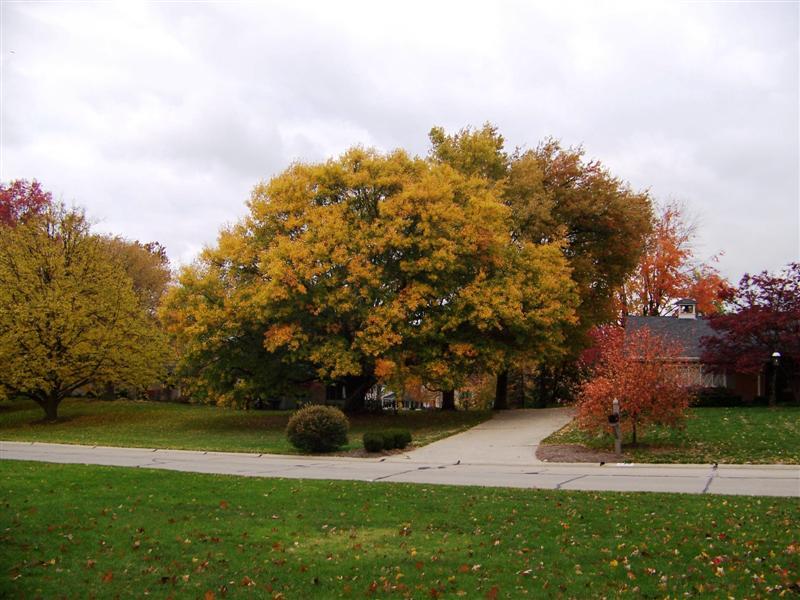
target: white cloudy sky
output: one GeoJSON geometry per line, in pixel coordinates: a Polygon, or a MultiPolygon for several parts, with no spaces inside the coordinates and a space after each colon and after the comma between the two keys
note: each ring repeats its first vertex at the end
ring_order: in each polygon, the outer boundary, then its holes
{"type": "Polygon", "coordinates": [[[2,2],[2,126],[0,180],[36,178],[63,200],[84,205],[101,229],[136,239],[162,241],[175,263],[189,262],[203,245],[213,242],[220,225],[240,217],[252,185],[281,171],[294,159],[321,160],[357,144],[427,153],[427,131],[435,124],[452,130],[489,121],[499,126],[510,146],[533,145],[549,134],[569,145],[579,144],[636,188],[649,188],[656,198],[683,200],[700,221],[699,255],[725,251],[719,267],[735,280],[745,271],[774,269],[799,256],[798,137],[799,5],[795,2],[370,2],[170,2],[148,3],[2,2]]]}

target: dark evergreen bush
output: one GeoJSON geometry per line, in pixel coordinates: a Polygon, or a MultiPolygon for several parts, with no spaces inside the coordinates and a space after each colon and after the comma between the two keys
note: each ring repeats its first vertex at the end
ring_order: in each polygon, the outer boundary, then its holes
{"type": "Polygon", "coordinates": [[[401,449],[405,448],[411,442],[412,438],[410,432],[405,429],[390,429],[383,432],[384,446],[385,449],[392,449],[396,448],[401,449]]]}
{"type": "Polygon", "coordinates": [[[730,389],[721,387],[707,387],[697,389],[690,405],[697,407],[735,407],[743,405],[742,397],[730,389]]]}
{"type": "Polygon", "coordinates": [[[395,447],[400,449],[404,449],[411,443],[412,439],[411,433],[406,429],[399,429],[395,431],[395,447]]]}
{"type": "Polygon", "coordinates": [[[382,433],[369,432],[363,433],[363,444],[366,451],[371,452],[378,452],[384,449],[384,437],[382,433]]]}

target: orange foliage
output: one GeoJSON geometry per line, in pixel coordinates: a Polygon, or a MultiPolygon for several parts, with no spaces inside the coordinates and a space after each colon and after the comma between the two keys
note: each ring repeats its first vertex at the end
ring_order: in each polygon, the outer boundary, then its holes
{"type": "Polygon", "coordinates": [[[681,351],[679,346],[644,329],[626,333],[622,328],[609,326],[596,329],[593,333],[596,343],[591,377],[581,388],[578,407],[578,423],[583,430],[600,431],[609,428],[608,415],[612,412],[612,399],[620,400],[621,424],[623,432],[632,432],[635,444],[637,427],[650,424],[679,426],[685,418],[690,398],[690,392],[682,383],[682,364],[678,361],[681,351]]]}
{"type": "Polygon", "coordinates": [[[671,203],[664,206],[654,220],[652,232],[646,237],[644,250],[636,270],[624,285],[619,295],[618,302],[621,315],[636,314],[648,316],[666,315],[673,310],[675,301],[685,297],[695,299],[699,314],[709,314],[719,312],[723,296],[731,288],[727,281],[712,264],[718,260],[718,256],[713,256],[708,263],[700,263],[695,260],[692,244],[695,237],[695,226],[686,218],[684,209],[678,203],[671,203]]]}

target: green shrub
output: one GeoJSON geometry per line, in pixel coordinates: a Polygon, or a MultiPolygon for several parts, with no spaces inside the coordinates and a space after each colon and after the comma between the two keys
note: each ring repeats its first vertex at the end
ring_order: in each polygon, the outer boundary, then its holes
{"type": "Polygon", "coordinates": [[[399,448],[403,449],[410,445],[412,441],[412,435],[408,429],[404,429],[400,431],[401,435],[400,441],[399,448]]]}
{"type": "Polygon", "coordinates": [[[368,452],[380,452],[384,447],[384,438],[383,434],[374,432],[367,432],[363,434],[363,441],[364,449],[368,452]]]}
{"type": "Polygon", "coordinates": [[[347,434],[349,427],[349,423],[345,415],[338,409],[333,407],[320,405],[308,405],[296,411],[289,420],[286,432],[290,443],[299,449],[309,452],[327,452],[335,450],[347,443],[347,434]]]}
{"type": "Polygon", "coordinates": [[[385,449],[395,449],[393,448],[403,449],[411,442],[412,438],[410,432],[405,429],[390,429],[383,432],[384,446],[385,449]]]}
{"type": "Polygon", "coordinates": [[[400,449],[404,449],[411,443],[412,439],[411,433],[406,429],[395,429],[394,432],[394,447],[400,449]]]}
{"type": "Polygon", "coordinates": [[[697,389],[692,400],[691,405],[697,407],[734,407],[743,405],[742,397],[730,389],[722,387],[706,387],[697,389]]]}
{"type": "Polygon", "coordinates": [[[384,449],[390,450],[396,448],[395,430],[389,429],[381,432],[383,439],[383,443],[384,449]]]}

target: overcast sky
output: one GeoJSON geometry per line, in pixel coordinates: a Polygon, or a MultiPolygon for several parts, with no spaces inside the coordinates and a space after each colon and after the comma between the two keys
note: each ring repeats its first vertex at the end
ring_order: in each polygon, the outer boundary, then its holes
{"type": "Polygon", "coordinates": [[[534,146],[547,135],[578,145],[636,188],[649,188],[656,199],[683,201],[700,222],[698,253],[702,258],[722,250],[721,271],[737,281],[743,272],[777,268],[800,256],[799,171],[799,5],[795,2],[393,2],[337,2],[236,3],[190,2],[136,3],[2,2],[2,126],[0,180],[35,178],[62,200],[84,206],[101,229],[134,239],[162,241],[175,264],[190,262],[202,246],[214,242],[220,226],[243,216],[250,188],[284,169],[293,160],[323,160],[357,144],[426,154],[428,129],[439,124],[450,130],[490,121],[498,126],[511,146],[534,146]]]}

